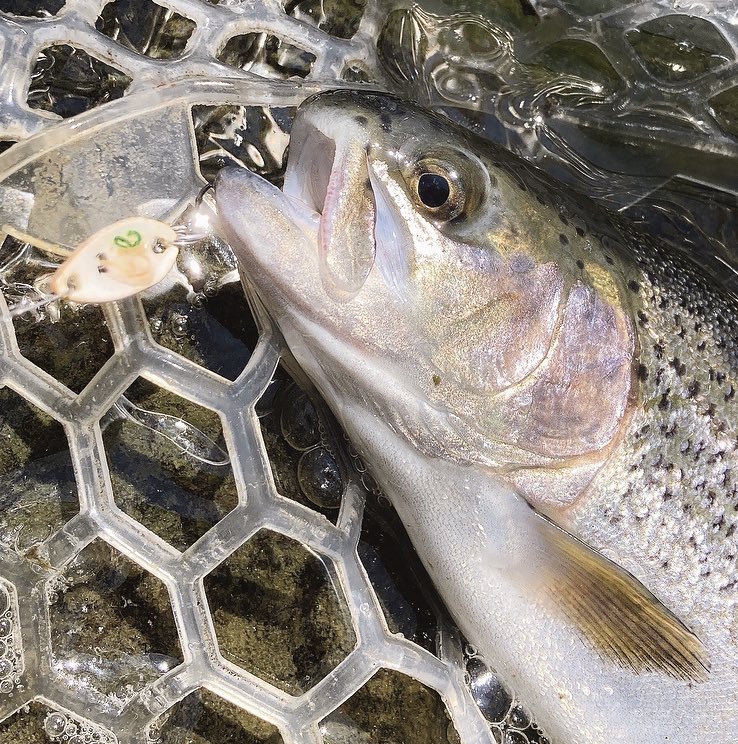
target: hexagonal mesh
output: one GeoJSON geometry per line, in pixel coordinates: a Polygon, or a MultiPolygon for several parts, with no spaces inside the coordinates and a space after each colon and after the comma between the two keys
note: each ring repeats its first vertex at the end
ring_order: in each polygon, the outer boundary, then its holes
{"type": "Polygon", "coordinates": [[[160,0],[0,0],[0,225],[0,363],[0,575],[0,740],[136,742],[308,742],[519,743],[544,741],[521,704],[448,623],[417,561],[396,560],[406,535],[325,412],[277,369],[281,341],[257,307],[255,324],[241,295],[230,250],[213,236],[183,250],[173,276],[140,298],[99,308],[56,304],[12,317],[8,307],[36,300],[50,256],[8,234],[21,229],[37,239],[73,246],[97,228],[135,212],[186,223],[195,193],[223,164],[238,162],[278,182],[294,109],[308,94],[338,85],[368,85],[398,91],[443,111],[492,140],[503,142],[600,198],[730,265],[735,248],[736,27],[730,23],[733,3],[716,1],[674,11],[673,3],[578,0],[467,2],[461,9],[378,0],[160,0]]]}

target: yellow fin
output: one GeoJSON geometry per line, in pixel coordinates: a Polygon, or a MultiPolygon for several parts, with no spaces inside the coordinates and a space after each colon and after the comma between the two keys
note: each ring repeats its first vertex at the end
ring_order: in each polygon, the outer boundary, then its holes
{"type": "Polygon", "coordinates": [[[705,649],[698,637],[637,580],[619,566],[541,516],[537,526],[546,548],[547,558],[547,575],[543,577],[545,589],[555,604],[577,628],[584,642],[602,657],[634,672],[660,672],[681,680],[703,681],[707,678],[710,666],[705,649]]]}

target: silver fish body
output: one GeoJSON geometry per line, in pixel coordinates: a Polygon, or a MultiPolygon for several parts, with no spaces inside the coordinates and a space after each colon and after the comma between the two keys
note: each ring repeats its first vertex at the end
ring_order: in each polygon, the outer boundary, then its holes
{"type": "Polygon", "coordinates": [[[463,632],[528,704],[547,735],[560,744],[727,743],[738,738],[738,454],[736,303],[715,290],[697,266],[506,153],[477,142],[445,121],[391,97],[337,91],[312,99],[300,110],[292,132],[288,167],[282,192],[249,172],[227,169],[215,183],[218,208],[247,280],[278,323],[293,354],[329,404],[399,513],[422,560],[463,632]]]}

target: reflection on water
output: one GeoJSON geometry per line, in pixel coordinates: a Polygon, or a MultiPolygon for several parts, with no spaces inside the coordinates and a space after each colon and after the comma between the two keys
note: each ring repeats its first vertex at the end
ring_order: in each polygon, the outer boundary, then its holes
{"type": "Polygon", "coordinates": [[[738,287],[733,267],[736,262],[736,116],[738,97],[732,93],[738,73],[735,66],[737,39],[728,37],[717,6],[710,21],[679,13],[662,15],[651,3],[555,2],[482,4],[467,0],[452,5],[426,0],[387,15],[378,42],[379,58],[396,85],[413,98],[441,110],[476,133],[517,152],[609,208],[620,211],[699,259],[729,290],[738,287]]]}

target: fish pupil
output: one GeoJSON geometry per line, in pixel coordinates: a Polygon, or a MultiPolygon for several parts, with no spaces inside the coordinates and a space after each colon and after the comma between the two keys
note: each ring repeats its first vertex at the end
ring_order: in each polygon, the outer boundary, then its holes
{"type": "Polygon", "coordinates": [[[433,173],[424,173],[419,178],[417,187],[418,195],[423,204],[430,208],[436,208],[445,204],[449,197],[450,193],[450,186],[448,180],[441,175],[433,173]]]}

